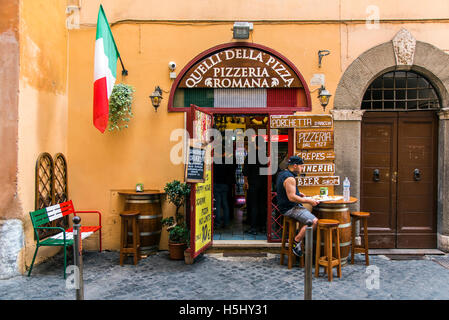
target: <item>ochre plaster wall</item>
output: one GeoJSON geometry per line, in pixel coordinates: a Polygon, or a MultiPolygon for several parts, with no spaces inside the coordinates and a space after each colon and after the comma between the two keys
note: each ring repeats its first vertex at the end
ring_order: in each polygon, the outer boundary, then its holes
{"type": "Polygon", "coordinates": [[[2,191],[0,194],[0,219],[6,219],[17,218],[21,216],[21,211],[17,196],[17,148],[18,122],[18,100],[19,78],[19,1],[0,0],[0,7],[2,8],[0,12],[0,84],[0,148],[2,156],[2,161],[0,161],[0,184],[2,191]]]}
{"type": "MultiPolygon", "coordinates": [[[[19,113],[18,148],[19,152],[18,161],[18,193],[23,208],[22,217],[24,225],[25,239],[25,250],[23,250],[23,258],[26,265],[30,264],[35,248],[35,242],[29,212],[35,210],[35,166],[37,158],[42,152],[47,152],[53,155],[60,152],[67,156],[67,128],[68,116],[67,71],[67,44],[68,34],[65,25],[65,13],[66,1],[60,0],[22,0],[20,4],[20,50],[19,113]]],[[[37,262],[56,252],[58,248],[43,247],[39,251],[37,262]]]]}
{"type": "MultiPolygon", "coordinates": [[[[164,97],[161,107],[155,112],[148,97],[157,85],[167,92],[172,88],[169,76],[168,62],[173,60],[178,64],[177,73],[192,59],[201,52],[222,43],[229,42],[231,24],[219,26],[209,26],[134,24],[120,24],[112,28],[119,50],[130,75],[124,78],[120,75],[121,67],[118,63],[118,82],[122,81],[134,86],[136,90],[133,108],[134,117],[129,124],[129,128],[119,132],[101,134],[92,124],[92,87],[95,28],[84,28],[70,32],[69,67],[69,122],[68,127],[69,171],[71,196],[78,209],[96,208],[104,213],[103,223],[104,227],[103,238],[104,248],[117,250],[119,246],[120,201],[116,201],[114,190],[134,188],[137,182],[143,182],[146,189],[163,189],[165,183],[174,179],[183,180],[183,165],[173,165],[170,160],[170,150],[178,141],[170,142],[170,134],[175,129],[184,128],[184,115],[180,113],[167,113],[168,93],[164,93],[164,97]]],[[[253,41],[277,50],[291,60],[308,80],[312,74],[319,71],[316,64],[309,61],[321,47],[318,38],[319,33],[328,30],[325,37],[330,50],[338,52],[339,42],[331,39],[338,39],[339,29],[335,26],[305,26],[297,27],[285,25],[275,27],[267,25],[258,27],[253,36],[253,41]],[[291,42],[291,34],[301,35],[301,41],[291,42]],[[309,44],[306,48],[303,43],[309,44]]],[[[338,74],[330,75],[326,80],[331,91],[338,81],[338,74]]],[[[338,66],[339,55],[330,55],[325,64],[338,66]]],[[[317,100],[313,98],[313,113],[319,113],[323,111],[317,100]]],[[[168,215],[173,206],[164,204],[164,216],[168,215]]],[[[166,248],[165,230],[160,248],[166,248]]],[[[97,247],[96,241],[92,240],[92,246],[97,247]]]]}
{"type": "MultiPolygon", "coordinates": [[[[175,129],[184,128],[184,114],[167,112],[167,101],[172,82],[169,78],[168,61],[176,61],[178,74],[185,65],[198,54],[214,46],[232,41],[232,23],[238,20],[255,21],[254,30],[249,41],[272,48],[291,60],[309,84],[314,73],[325,73],[327,89],[333,94],[346,67],[363,52],[377,45],[391,40],[402,27],[409,29],[418,40],[432,43],[444,50],[449,48],[449,41],[443,35],[448,26],[445,20],[424,21],[427,19],[443,19],[448,5],[445,0],[435,0],[432,7],[418,0],[409,1],[405,7],[399,0],[387,2],[381,1],[329,0],[318,6],[315,0],[287,0],[275,4],[270,0],[230,1],[217,6],[213,1],[188,1],[162,2],[137,0],[102,0],[123,60],[130,74],[123,79],[119,63],[117,82],[125,82],[135,87],[134,117],[125,131],[101,134],[92,124],[92,104],[95,27],[100,0],[81,1],[80,19],[81,28],[67,31],[65,27],[65,1],[25,0],[21,2],[21,18],[19,130],[19,193],[25,217],[34,205],[34,165],[38,154],[44,151],[52,153],[62,152],[67,156],[70,197],[78,210],[95,209],[103,212],[103,244],[105,249],[117,250],[119,246],[119,213],[123,206],[123,199],[118,196],[116,190],[134,188],[137,182],[143,183],[146,189],[163,189],[165,183],[173,179],[183,180],[183,165],[173,165],[170,160],[170,150],[178,141],[170,141],[170,134],[175,129]],[[369,5],[378,5],[381,22],[378,29],[368,28],[363,21],[370,15],[366,10],[369,5]],[[148,97],[158,84],[165,92],[162,105],[155,114],[148,97]],[[324,49],[330,50],[331,54],[323,59],[322,67],[318,68],[317,51],[324,49]],[[414,19],[395,22],[394,19],[414,19]]],[[[29,256],[34,250],[30,225],[26,225],[26,236],[29,256]]],[[[311,94],[313,106],[312,113],[323,113],[315,92],[311,94]]],[[[85,246],[88,250],[97,248],[97,236],[86,241],[85,246]]],[[[173,207],[163,201],[163,213],[166,217],[173,212],[173,207]]],[[[166,249],[167,235],[163,231],[160,249],[166,249]]],[[[97,222],[95,218],[82,220],[86,224],[97,222]]],[[[332,100],[325,113],[333,108],[332,100]]],[[[318,86],[309,86],[313,91],[318,86]]]]}

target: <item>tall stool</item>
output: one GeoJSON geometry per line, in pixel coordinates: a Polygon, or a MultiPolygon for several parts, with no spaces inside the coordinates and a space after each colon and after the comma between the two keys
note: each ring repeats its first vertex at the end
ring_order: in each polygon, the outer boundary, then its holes
{"type": "Polygon", "coordinates": [[[353,218],[352,225],[352,235],[351,258],[351,264],[354,264],[354,255],[357,253],[365,253],[365,262],[366,266],[369,266],[369,257],[368,234],[368,228],[367,221],[370,214],[369,212],[351,212],[351,217],[353,218]],[[356,231],[355,229],[356,225],[355,221],[363,221],[364,235],[364,245],[355,245],[355,235],[356,231]]]}
{"type": "MultiPolygon", "coordinates": [[[[283,216],[283,224],[282,239],[280,257],[280,264],[284,266],[284,255],[287,254],[288,258],[288,269],[291,269],[293,265],[296,261],[296,255],[292,251],[293,246],[294,238],[296,234],[296,225],[298,221],[294,219],[289,217],[283,216]],[[287,239],[287,228],[288,230],[288,248],[284,247],[287,239]]],[[[304,255],[300,257],[300,261],[299,266],[304,268],[304,255]]],[[[302,241],[301,245],[304,250],[304,241],[302,241]]]]}
{"type": "Polygon", "coordinates": [[[120,254],[120,266],[123,266],[124,257],[130,254],[134,254],[134,265],[136,265],[140,259],[140,235],[138,222],[137,220],[141,212],[134,210],[128,210],[130,211],[125,211],[120,214],[121,218],[121,231],[120,254]],[[128,243],[128,226],[131,225],[133,234],[132,239],[132,243],[128,243]]]}
{"type": "Polygon", "coordinates": [[[333,267],[337,267],[337,274],[340,279],[341,277],[340,243],[339,236],[339,232],[338,228],[339,222],[338,220],[328,219],[319,219],[317,229],[316,251],[315,272],[315,276],[318,277],[319,275],[319,267],[321,266],[325,267],[325,269],[328,275],[328,280],[332,282],[333,274],[333,267]],[[325,232],[324,233],[324,256],[321,256],[321,231],[325,232]],[[333,257],[333,246],[332,231],[335,230],[335,237],[336,241],[335,245],[336,257],[333,257]]]}

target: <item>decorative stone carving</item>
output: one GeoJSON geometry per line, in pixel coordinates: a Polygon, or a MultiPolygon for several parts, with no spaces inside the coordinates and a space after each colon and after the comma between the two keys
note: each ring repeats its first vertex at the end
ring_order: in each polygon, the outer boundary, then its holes
{"type": "Polygon", "coordinates": [[[443,108],[437,113],[440,120],[449,120],[449,108],[443,108]]]}
{"type": "Polygon", "coordinates": [[[366,110],[351,110],[343,109],[345,110],[340,110],[332,109],[334,110],[330,110],[330,112],[333,116],[334,121],[361,121],[362,119],[363,114],[366,110]]]}
{"type": "Polygon", "coordinates": [[[406,65],[410,66],[413,65],[415,49],[416,47],[416,40],[410,32],[406,29],[402,28],[396,35],[392,40],[396,59],[396,65],[406,65]]]}

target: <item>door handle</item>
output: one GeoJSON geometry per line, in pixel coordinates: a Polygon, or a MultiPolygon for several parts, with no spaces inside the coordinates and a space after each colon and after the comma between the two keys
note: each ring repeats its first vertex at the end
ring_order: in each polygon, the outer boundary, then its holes
{"type": "Polygon", "coordinates": [[[414,180],[416,181],[420,181],[421,179],[421,174],[420,170],[416,168],[415,170],[414,168],[414,180]]]}
{"type": "Polygon", "coordinates": [[[380,181],[380,173],[379,169],[374,169],[373,172],[373,181],[377,182],[380,181]]]}
{"type": "Polygon", "coordinates": [[[397,183],[397,179],[398,173],[397,171],[394,171],[392,177],[392,182],[397,183]]]}

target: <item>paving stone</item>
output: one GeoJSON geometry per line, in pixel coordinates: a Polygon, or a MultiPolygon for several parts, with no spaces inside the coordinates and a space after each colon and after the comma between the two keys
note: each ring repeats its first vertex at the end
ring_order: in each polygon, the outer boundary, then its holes
{"type": "MultiPolygon", "coordinates": [[[[292,300],[303,299],[304,281],[304,270],[296,266],[290,270],[285,266],[280,266],[280,255],[268,253],[265,257],[225,257],[221,254],[205,254],[192,265],[187,265],[182,261],[171,261],[167,252],[163,251],[141,260],[137,266],[126,264],[122,267],[118,266],[119,256],[117,252],[86,252],[83,257],[84,265],[84,294],[86,300],[246,300],[292,300]]],[[[367,299],[371,300],[410,299],[426,300],[437,299],[449,299],[449,270],[433,260],[449,261],[449,256],[427,256],[422,260],[391,260],[384,256],[370,256],[371,267],[367,268],[364,264],[364,255],[356,255],[355,264],[342,267],[342,279],[337,278],[335,269],[333,282],[329,282],[322,268],[319,278],[313,277],[313,298],[319,300],[367,299]],[[370,277],[374,277],[373,270],[378,271],[378,282],[372,281],[370,277]]],[[[66,281],[62,278],[63,255],[58,255],[53,258],[35,267],[31,277],[19,276],[5,280],[0,280],[0,300],[26,300],[43,299],[66,300],[75,299],[75,290],[66,288],[66,281]]]]}

